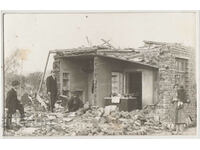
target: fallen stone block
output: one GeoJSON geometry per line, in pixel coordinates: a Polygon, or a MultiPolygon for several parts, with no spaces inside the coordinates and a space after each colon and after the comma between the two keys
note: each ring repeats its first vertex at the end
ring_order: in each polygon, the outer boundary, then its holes
{"type": "Polygon", "coordinates": [[[117,111],[117,106],[115,105],[108,105],[110,106],[106,106],[104,110],[104,115],[102,116],[106,116],[111,115],[109,114],[113,111],[117,111]]]}
{"type": "Polygon", "coordinates": [[[63,121],[69,122],[73,120],[73,118],[63,118],[63,121]]]}

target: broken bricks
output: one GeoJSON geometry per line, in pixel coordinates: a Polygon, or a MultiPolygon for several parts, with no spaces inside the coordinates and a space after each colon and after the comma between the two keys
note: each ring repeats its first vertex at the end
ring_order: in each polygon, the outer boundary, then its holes
{"type": "Polygon", "coordinates": [[[160,132],[165,129],[160,122],[158,117],[155,117],[155,113],[150,110],[144,112],[143,110],[136,110],[129,112],[120,111],[114,106],[102,108],[103,107],[87,107],[87,111],[84,107],[75,112],[65,113],[65,111],[62,107],[58,106],[59,110],[53,113],[46,112],[42,112],[28,113],[27,119],[27,123],[32,121],[34,124],[25,127],[21,127],[24,129],[18,131],[9,133],[9,134],[22,135],[29,135],[29,128],[31,129],[30,131],[32,135],[39,136],[87,136],[114,135],[150,135],[156,132],[160,132]],[[41,122],[44,121],[44,123],[41,122]]]}

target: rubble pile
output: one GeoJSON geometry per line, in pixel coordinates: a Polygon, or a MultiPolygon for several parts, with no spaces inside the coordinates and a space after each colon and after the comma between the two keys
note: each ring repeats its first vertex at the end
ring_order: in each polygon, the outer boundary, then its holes
{"type": "Polygon", "coordinates": [[[72,130],[74,135],[145,135],[153,133],[156,130],[161,130],[163,129],[161,124],[153,119],[153,117],[147,116],[141,111],[133,111],[129,113],[130,112],[120,112],[116,110],[106,114],[105,109],[101,108],[91,108],[93,109],[89,110],[79,118],[75,119],[74,121],[80,123],[82,125],[76,124],[75,131],[73,125],[72,128],[68,127],[69,130],[72,130]]]}
{"type": "Polygon", "coordinates": [[[6,131],[6,135],[23,136],[88,136],[121,135],[150,135],[161,132],[166,128],[160,123],[159,119],[151,109],[135,110],[131,112],[119,112],[117,108],[115,109],[111,109],[108,107],[103,108],[99,107],[95,107],[85,108],[80,109],[76,112],[65,112],[65,109],[59,105],[56,106],[56,112],[52,113],[44,111],[38,111],[32,112],[30,107],[25,109],[30,109],[26,115],[26,121],[23,123],[17,125],[21,127],[6,131]]]}

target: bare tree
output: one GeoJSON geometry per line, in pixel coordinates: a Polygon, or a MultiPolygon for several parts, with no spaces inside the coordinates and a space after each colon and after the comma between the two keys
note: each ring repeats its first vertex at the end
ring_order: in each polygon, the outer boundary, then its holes
{"type": "Polygon", "coordinates": [[[27,79],[27,83],[29,83],[36,91],[39,87],[40,81],[41,80],[42,72],[32,72],[34,73],[30,73],[26,78],[27,79]]]}
{"type": "Polygon", "coordinates": [[[5,66],[4,70],[5,74],[6,75],[10,73],[14,73],[18,72],[20,65],[20,61],[18,57],[19,53],[20,50],[18,49],[14,51],[10,56],[5,59],[5,66]]]}

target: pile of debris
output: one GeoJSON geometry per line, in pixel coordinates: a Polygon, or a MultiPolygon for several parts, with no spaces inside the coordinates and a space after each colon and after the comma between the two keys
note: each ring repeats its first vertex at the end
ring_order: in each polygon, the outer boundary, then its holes
{"type": "Polygon", "coordinates": [[[27,111],[26,116],[26,121],[18,128],[11,130],[6,131],[4,135],[13,136],[88,136],[121,135],[151,135],[159,133],[165,130],[167,130],[165,126],[160,122],[159,117],[155,115],[154,110],[148,108],[141,110],[135,110],[131,112],[121,112],[114,106],[108,106],[104,108],[94,106],[90,107],[87,105],[75,112],[65,112],[65,109],[61,105],[56,105],[56,112],[52,113],[44,111],[33,111],[31,107],[25,109],[29,111],[27,111]]]}
{"type": "Polygon", "coordinates": [[[91,135],[89,136],[98,135],[146,135],[151,134],[155,132],[163,130],[163,127],[159,121],[159,120],[156,121],[153,115],[151,115],[145,114],[145,111],[141,111],[137,110],[130,112],[120,112],[116,109],[111,108],[113,107],[100,108],[96,107],[93,107],[87,111],[79,117],[76,118],[72,121],[77,124],[69,123],[73,126],[68,126],[68,130],[71,131],[72,135],[79,135],[84,136],[91,135]]]}

